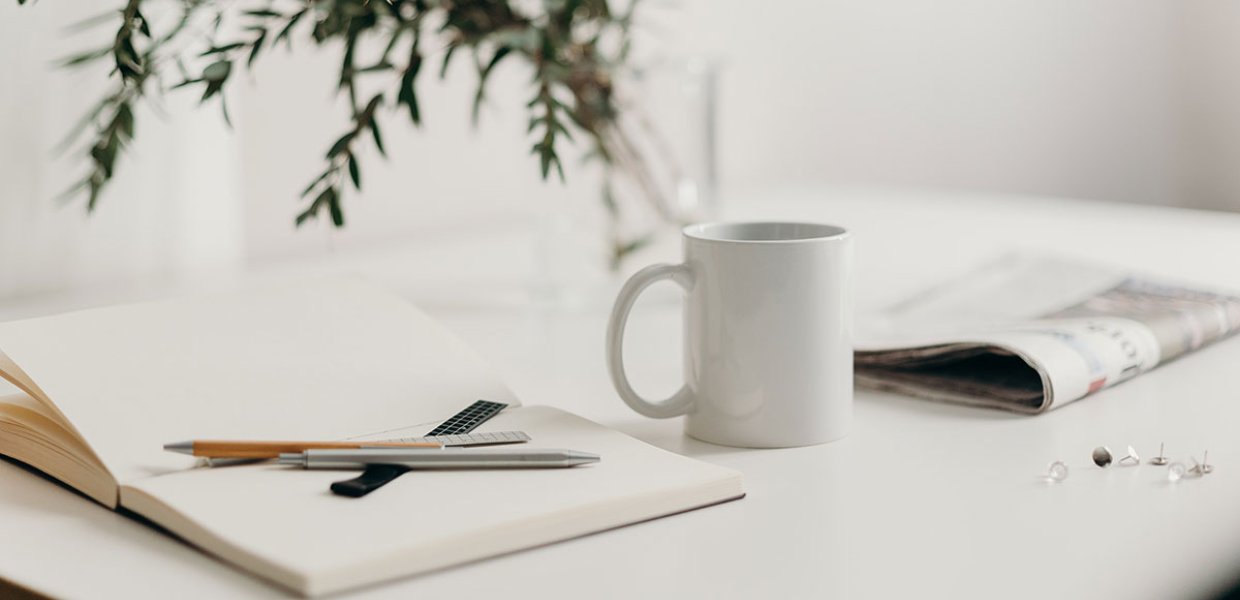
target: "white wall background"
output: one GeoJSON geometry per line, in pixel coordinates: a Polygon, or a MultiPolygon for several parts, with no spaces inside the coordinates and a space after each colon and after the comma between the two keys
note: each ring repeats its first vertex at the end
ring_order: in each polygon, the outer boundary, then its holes
{"type": "MultiPolygon", "coordinates": [[[[1240,208],[1240,175],[1231,167],[1240,154],[1240,4],[1202,0],[880,0],[778,1],[757,5],[731,0],[650,1],[646,5],[645,54],[708,54],[723,61],[719,155],[724,186],[751,188],[787,181],[886,183],[994,190],[1227,209],[1240,208]]],[[[67,73],[51,69],[50,62],[86,45],[60,30],[64,24],[99,11],[99,2],[61,0],[18,8],[12,0],[0,4],[0,141],[0,297],[128,278],[163,276],[179,270],[318,253],[401,238],[437,236],[446,226],[477,221],[527,226],[545,212],[595,210],[594,177],[568,161],[569,186],[542,184],[525,133],[526,74],[511,65],[500,68],[480,130],[467,125],[474,75],[460,61],[444,83],[427,76],[421,85],[425,126],[416,132],[397,112],[385,117],[389,160],[364,162],[364,193],[347,198],[349,230],[335,233],[321,223],[294,232],[299,190],[318,171],[322,154],[345,124],[344,112],[332,100],[338,48],[271,52],[232,99],[236,131],[227,133],[214,110],[192,111],[192,98],[173,102],[165,122],[144,114],[135,151],[95,216],[87,221],[78,205],[58,209],[53,201],[80,162],[52,160],[50,149],[79,109],[100,89],[103,70],[67,73]]]]}
{"type": "Polygon", "coordinates": [[[214,115],[192,113],[188,98],[171,98],[166,109],[175,119],[144,119],[138,126],[138,140],[97,213],[88,220],[82,196],[67,203],[57,199],[86,173],[85,148],[80,142],[64,154],[55,150],[75,123],[107,89],[107,68],[101,65],[75,72],[54,69],[54,62],[79,51],[104,45],[110,35],[104,30],[66,40],[65,26],[102,11],[95,3],[81,2],[46,2],[20,9],[12,2],[0,3],[0,61],[4,74],[0,94],[0,297],[81,286],[173,276],[179,272],[224,266],[242,260],[242,192],[238,186],[237,141],[220,128],[214,115]]]}

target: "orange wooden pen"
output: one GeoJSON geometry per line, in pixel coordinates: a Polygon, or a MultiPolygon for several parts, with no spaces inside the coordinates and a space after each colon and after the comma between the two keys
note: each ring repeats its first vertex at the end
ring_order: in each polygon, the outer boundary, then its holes
{"type": "Polygon", "coordinates": [[[184,442],[167,444],[163,447],[167,451],[207,458],[232,458],[251,459],[276,458],[282,453],[296,453],[311,449],[401,448],[441,448],[442,444],[435,442],[339,441],[240,441],[196,440],[184,442]]]}

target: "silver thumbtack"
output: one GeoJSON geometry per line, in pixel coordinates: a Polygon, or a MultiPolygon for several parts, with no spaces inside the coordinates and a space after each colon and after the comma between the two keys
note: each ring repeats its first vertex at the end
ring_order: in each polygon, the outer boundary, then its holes
{"type": "Polygon", "coordinates": [[[1164,444],[1160,442],[1160,446],[1159,455],[1150,459],[1150,464],[1161,466],[1166,465],[1169,461],[1164,455],[1164,444]]]}
{"type": "Polygon", "coordinates": [[[1113,457],[1109,449],[1105,446],[1099,446],[1093,450],[1092,459],[1095,464],[1100,467],[1107,467],[1112,463],[1113,457]]]}
{"type": "Polygon", "coordinates": [[[1049,465],[1047,475],[1048,481],[1057,483],[1061,482],[1067,478],[1069,473],[1067,465],[1061,461],[1055,461],[1049,465]]]}
{"type": "Polygon", "coordinates": [[[1169,481],[1174,483],[1179,481],[1186,476],[1186,471],[1185,467],[1182,463],[1177,462],[1169,464],[1167,475],[1169,481]]]}
{"type": "Polygon", "coordinates": [[[1206,471],[1202,466],[1195,458],[1190,456],[1190,460],[1192,461],[1194,465],[1192,468],[1188,469],[1188,473],[1196,477],[1200,477],[1204,475],[1206,471]]]}
{"type": "Polygon", "coordinates": [[[1127,448],[1127,455],[1119,459],[1118,464],[1122,465],[1131,466],[1140,465],[1140,458],[1133,446],[1129,445],[1127,448]]]}
{"type": "Polygon", "coordinates": [[[1200,469],[1203,474],[1208,474],[1213,471],[1214,467],[1208,463],[1208,451],[1206,451],[1203,457],[1203,460],[1200,466],[1200,469]]]}

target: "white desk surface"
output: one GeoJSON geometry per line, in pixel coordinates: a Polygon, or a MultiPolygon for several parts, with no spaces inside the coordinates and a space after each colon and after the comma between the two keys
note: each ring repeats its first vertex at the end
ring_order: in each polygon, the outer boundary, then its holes
{"type": "MultiPolygon", "coordinates": [[[[259,274],[347,269],[362,271],[407,293],[488,355],[526,403],[561,406],[652,443],[743,471],[749,496],[744,500],[363,590],[350,597],[477,597],[484,593],[546,598],[615,597],[886,597],[890,596],[1174,598],[1207,595],[1240,579],[1240,339],[1229,340],[1048,415],[1025,417],[858,391],[854,432],[845,440],[823,446],[785,450],[744,450],[712,446],[683,437],[678,420],[646,420],[623,407],[610,388],[602,359],[606,306],[598,303],[573,310],[519,308],[486,301],[502,297],[501,287],[524,282],[513,247],[474,238],[432,247],[410,245],[342,255],[325,265],[279,267],[259,274]],[[1097,445],[1154,452],[1161,441],[1177,459],[1209,449],[1216,471],[1205,478],[1169,484],[1158,467],[1097,469],[1088,460],[1097,445]],[[1068,481],[1053,486],[1040,479],[1048,463],[1059,458],[1072,467],[1068,481]]],[[[846,225],[856,232],[859,306],[862,311],[1010,249],[1047,250],[1240,289],[1240,216],[1072,201],[860,188],[792,188],[729,204],[729,217],[819,220],[846,225]]],[[[0,462],[0,577],[53,596],[156,598],[281,597],[285,593],[7,463],[0,462]]],[[[671,292],[638,304],[628,337],[631,372],[646,393],[670,391],[679,384],[678,310],[671,292]]],[[[113,291],[0,305],[0,319],[158,293],[113,291]]],[[[674,242],[648,253],[675,256],[674,242]]]]}

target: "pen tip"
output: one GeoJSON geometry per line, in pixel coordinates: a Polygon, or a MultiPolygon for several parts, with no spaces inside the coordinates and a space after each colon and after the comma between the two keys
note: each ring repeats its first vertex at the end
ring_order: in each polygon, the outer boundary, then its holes
{"type": "Polygon", "coordinates": [[[277,464],[286,465],[305,466],[306,464],[304,453],[281,453],[277,459],[277,464]]]}
{"type": "Polygon", "coordinates": [[[598,455],[584,452],[574,452],[569,452],[569,460],[574,465],[588,464],[595,463],[600,461],[600,456],[598,455]]]}
{"type": "Polygon", "coordinates": [[[165,444],[163,448],[167,451],[191,455],[193,454],[193,441],[188,442],[182,442],[165,444]]]}

